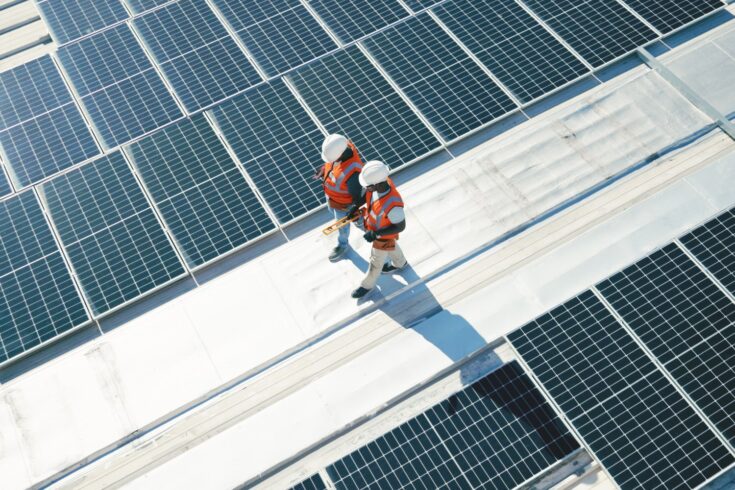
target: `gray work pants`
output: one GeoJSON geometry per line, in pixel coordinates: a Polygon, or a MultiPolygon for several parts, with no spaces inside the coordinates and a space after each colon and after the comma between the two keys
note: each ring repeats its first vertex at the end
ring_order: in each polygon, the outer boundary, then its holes
{"type": "Polygon", "coordinates": [[[388,258],[394,266],[398,268],[405,266],[407,261],[397,242],[395,249],[391,251],[382,250],[374,248],[371,249],[371,254],[368,272],[360,286],[366,289],[371,289],[375,287],[377,281],[381,274],[383,266],[387,262],[388,258]]]}

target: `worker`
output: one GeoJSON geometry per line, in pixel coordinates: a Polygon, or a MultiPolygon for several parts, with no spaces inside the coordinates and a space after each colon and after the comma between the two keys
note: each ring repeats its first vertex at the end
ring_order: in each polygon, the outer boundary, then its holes
{"type": "MultiPolygon", "coordinates": [[[[331,134],[324,141],[322,147],[322,156],[324,163],[321,168],[319,177],[322,181],[327,200],[328,207],[336,221],[347,216],[352,217],[357,214],[362,197],[363,191],[359,181],[359,175],[363,167],[363,163],[355,145],[344,136],[339,134],[331,134]]],[[[344,226],[339,229],[337,246],[330,253],[329,260],[335,262],[342,258],[348,249],[348,241],[350,230],[350,226],[344,226]]]]}
{"type": "Polygon", "coordinates": [[[367,207],[363,208],[364,239],[372,245],[369,267],[367,274],[358,288],[351,293],[352,298],[362,298],[374,288],[380,273],[389,274],[402,269],[407,265],[407,261],[402,252],[397,242],[400,232],[404,231],[405,225],[404,203],[393,182],[389,177],[389,169],[385,164],[379,161],[371,161],[365,164],[359,177],[359,181],[366,191],[364,201],[367,207]]]}

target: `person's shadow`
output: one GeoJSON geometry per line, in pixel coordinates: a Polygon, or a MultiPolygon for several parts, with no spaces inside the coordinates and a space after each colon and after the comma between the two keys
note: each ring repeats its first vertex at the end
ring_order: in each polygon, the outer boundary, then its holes
{"type": "MultiPolygon", "coordinates": [[[[357,300],[358,305],[372,301],[380,304],[377,308],[406,329],[412,329],[437,348],[455,364],[478,350],[486,346],[488,342],[466,319],[443,308],[430,290],[423,282],[419,282],[420,277],[409,264],[400,271],[389,275],[381,275],[375,290],[364,298],[357,300]],[[398,292],[410,284],[415,284],[404,291],[398,292]],[[389,301],[380,301],[387,296],[391,296],[389,301]]],[[[351,261],[361,271],[365,273],[369,266],[368,262],[354,250],[350,249],[346,258],[351,261]]],[[[463,384],[471,383],[477,378],[475,373],[466,372],[463,368],[461,372],[463,384]]]]}

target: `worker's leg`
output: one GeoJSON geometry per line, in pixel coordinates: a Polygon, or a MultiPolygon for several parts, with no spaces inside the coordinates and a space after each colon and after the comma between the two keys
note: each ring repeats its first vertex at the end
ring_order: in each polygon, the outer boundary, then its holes
{"type": "Polygon", "coordinates": [[[372,248],[368,272],[360,286],[366,289],[371,289],[375,287],[377,281],[381,274],[383,266],[384,265],[389,254],[388,251],[372,248]]]}
{"type": "MultiPolygon", "coordinates": [[[[350,225],[342,226],[338,231],[338,246],[342,247],[346,247],[348,245],[348,241],[350,230],[350,225]]],[[[346,217],[347,213],[336,209],[332,209],[334,215],[335,221],[339,220],[346,217]]]]}
{"type": "Polygon", "coordinates": [[[395,244],[395,249],[389,252],[389,257],[392,265],[398,269],[402,268],[407,264],[407,260],[404,255],[398,243],[395,244]]]}

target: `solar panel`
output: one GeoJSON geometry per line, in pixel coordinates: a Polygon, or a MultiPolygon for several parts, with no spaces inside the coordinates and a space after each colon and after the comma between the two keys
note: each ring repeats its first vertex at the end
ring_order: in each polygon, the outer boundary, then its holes
{"type": "Polygon", "coordinates": [[[127,25],[123,24],[72,44],[59,48],[58,56],[79,96],[85,109],[107,148],[112,148],[136,138],[182,116],[179,108],[127,25]]]}
{"type": "Polygon", "coordinates": [[[87,313],[34,193],[29,191],[0,202],[0,361],[4,361],[89,320],[87,313]]]}
{"type": "Polygon", "coordinates": [[[693,21],[698,18],[723,7],[723,3],[719,0],[624,0],[624,2],[630,6],[648,22],[662,33],[667,33],[693,21]]]}
{"type": "Polygon", "coordinates": [[[664,364],[721,329],[735,322],[735,306],[699,268],[675,244],[670,244],[599,284],[598,289],[660,361],[664,364]]]}
{"type": "Polygon", "coordinates": [[[290,490],[327,490],[327,488],[320,476],[316,474],[311,477],[307,479],[292,487],[290,490]]]}
{"type": "Polygon", "coordinates": [[[440,143],[414,112],[393,89],[380,73],[360,51],[358,47],[352,46],[299,69],[288,75],[300,94],[328,132],[344,134],[354,142],[362,154],[368,159],[379,159],[394,168],[417,158],[440,146],[440,143]]]}
{"type": "Polygon", "coordinates": [[[320,149],[324,136],[281,79],[246,92],[212,109],[211,113],[217,125],[260,192],[281,223],[285,223],[323,204],[324,196],[320,181],[313,178],[316,169],[321,162],[320,149]]]}
{"type": "Polygon", "coordinates": [[[310,0],[309,3],[321,18],[344,44],[363,37],[405,17],[411,14],[396,0],[310,0]]]}
{"type": "Polygon", "coordinates": [[[169,2],[172,0],[124,0],[130,10],[134,14],[138,14],[154,8],[169,2]]]}
{"type": "Polygon", "coordinates": [[[363,42],[366,47],[409,98],[448,142],[464,134],[480,127],[518,107],[502,90],[449,36],[427,13],[419,15],[370,37],[363,42]]]}
{"type": "Polygon", "coordinates": [[[245,0],[214,0],[215,4],[222,12],[262,69],[270,76],[275,76],[289,69],[304,63],[337,48],[336,44],[315,18],[311,15],[299,0],[264,0],[257,2],[245,0]]]}
{"type": "Polygon", "coordinates": [[[678,488],[694,488],[733,463],[735,459],[624,329],[591,291],[587,291],[509,335],[510,341],[621,488],[671,489],[678,488]]]}
{"type": "Polygon", "coordinates": [[[714,219],[681,238],[680,240],[685,246],[724,286],[729,292],[735,295],[735,209],[731,209],[714,219]]]}
{"type": "Polygon", "coordinates": [[[127,18],[128,14],[120,0],[37,0],[36,4],[56,43],[61,45],[97,31],[127,18]]]}
{"type": "Polygon", "coordinates": [[[735,415],[735,398],[735,371],[724,360],[735,359],[735,336],[723,336],[724,332],[735,333],[735,305],[676,245],[670,244],[603,282],[597,288],[653,353],[684,387],[706,414],[719,423],[718,427],[731,439],[735,439],[735,415]],[[723,416],[724,407],[730,407],[730,411],[723,416]]]}
{"type": "Polygon", "coordinates": [[[262,80],[245,55],[205,2],[192,0],[181,0],[133,20],[133,25],[140,34],[175,91],[189,112],[208,106],[262,80]]]}
{"type": "Polygon", "coordinates": [[[458,0],[445,2],[433,11],[470,50],[521,102],[529,102],[587,73],[586,66],[545,29],[514,0],[458,0]]]}
{"type": "Polygon", "coordinates": [[[79,280],[95,314],[101,314],[137,297],[185,273],[184,269],[138,184],[121,153],[117,152],[38,186],[40,195],[57,230],[79,280]]]}
{"type": "Polygon", "coordinates": [[[611,61],[657,38],[657,34],[615,0],[523,0],[527,5],[593,66],[599,66],[611,61]]]}
{"type": "Polygon", "coordinates": [[[405,0],[405,2],[414,12],[418,12],[422,10],[430,7],[440,2],[440,0],[405,0]]]}
{"type": "Polygon", "coordinates": [[[13,190],[10,185],[5,175],[4,171],[0,170],[0,197],[4,196],[8,194],[12,193],[13,190]]]}
{"type": "Polygon", "coordinates": [[[168,127],[127,147],[126,151],[142,179],[190,267],[199,266],[275,228],[274,224],[206,119],[202,114],[168,127]]]}
{"type": "Polygon", "coordinates": [[[532,477],[573,451],[579,446],[515,360],[493,372],[484,378],[328,467],[327,472],[337,488],[392,488],[476,488],[499,489],[513,488],[532,477]]]}
{"type": "Polygon", "coordinates": [[[48,55],[0,74],[0,152],[12,179],[18,188],[24,187],[100,153],[93,137],[52,59],[48,55]]]}

